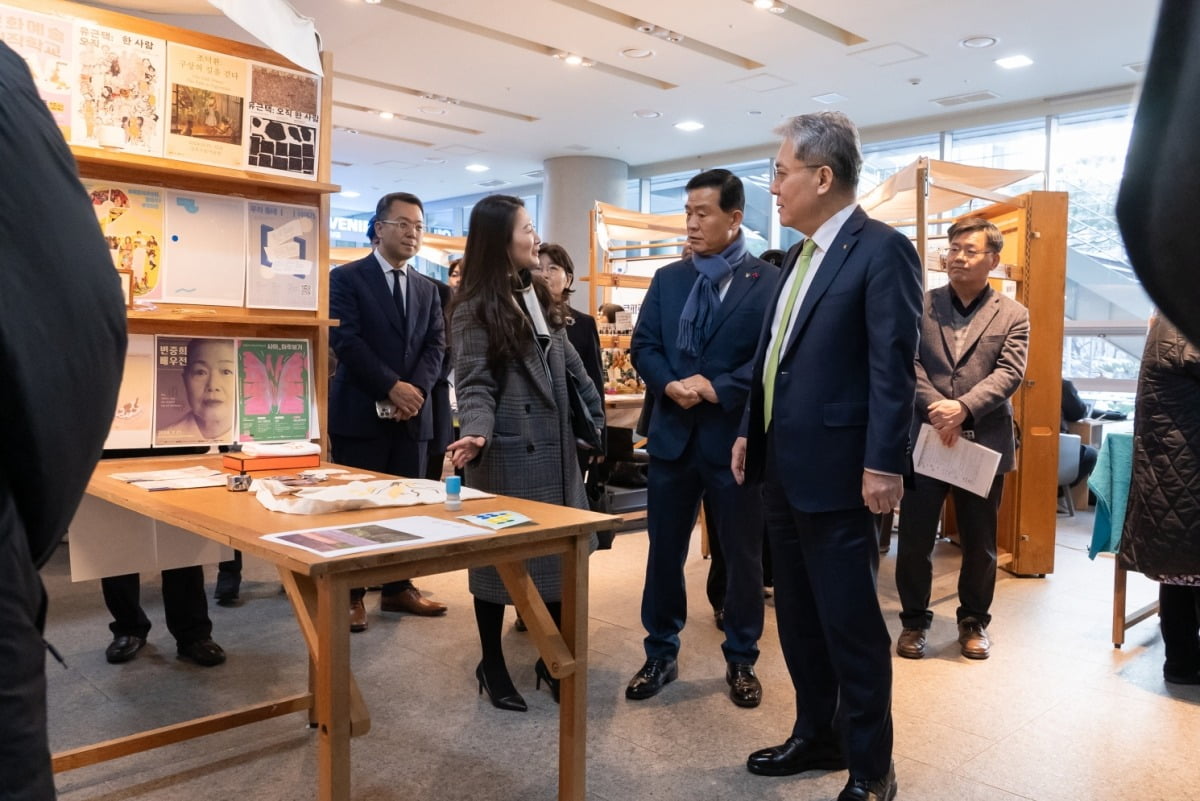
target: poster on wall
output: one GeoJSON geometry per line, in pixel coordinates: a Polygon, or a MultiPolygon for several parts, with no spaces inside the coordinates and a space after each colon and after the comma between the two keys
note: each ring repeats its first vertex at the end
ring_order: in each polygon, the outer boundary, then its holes
{"type": "Polygon", "coordinates": [[[164,81],[166,44],[163,40],[98,26],[76,19],[74,37],[77,71],[76,89],[72,99],[71,142],[75,144],[161,156],[163,146],[164,118],[164,81]]]}
{"type": "Polygon", "coordinates": [[[309,419],[310,358],[309,341],[303,340],[243,339],[238,344],[240,395],[238,431],[240,441],[286,441],[308,439],[310,430],[309,419]]]}
{"type": "Polygon", "coordinates": [[[233,443],[237,435],[238,386],[237,351],[235,340],[231,338],[194,338],[158,335],[155,339],[155,417],[154,446],[233,443]]]}
{"type": "Polygon", "coordinates": [[[157,188],[86,179],[82,182],[90,197],[101,229],[108,243],[114,265],[118,270],[130,270],[133,296],[137,299],[148,300],[162,298],[163,214],[163,190],[157,188]]]}
{"type": "Polygon", "coordinates": [[[169,127],[165,154],[169,157],[200,163],[231,167],[245,167],[243,144],[247,62],[242,59],[214,52],[171,43],[168,52],[170,96],[169,127]]]}
{"type": "Polygon", "coordinates": [[[306,178],[315,179],[318,151],[320,108],[320,80],[314,75],[251,62],[248,110],[249,123],[246,127],[247,166],[251,169],[306,178]]]}
{"type": "Polygon", "coordinates": [[[154,400],[154,349],[155,339],[153,335],[129,335],[124,367],[117,403],[111,428],[103,447],[109,449],[147,448],[152,444],[154,400]]]}
{"type": "Polygon", "coordinates": [[[228,306],[243,305],[246,253],[245,238],[246,200],[213,195],[167,190],[164,229],[168,269],[164,276],[163,298],[166,302],[228,306]]]}
{"type": "Polygon", "coordinates": [[[251,308],[317,310],[316,262],[318,245],[317,208],[256,201],[248,201],[247,208],[246,306],[251,308]]]}
{"type": "Polygon", "coordinates": [[[27,62],[42,100],[46,103],[65,138],[70,140],[71,118],[71,90],[73,42],[73,23],[69,20],[14,8],[0,8],[0,38],[27,62]]]}

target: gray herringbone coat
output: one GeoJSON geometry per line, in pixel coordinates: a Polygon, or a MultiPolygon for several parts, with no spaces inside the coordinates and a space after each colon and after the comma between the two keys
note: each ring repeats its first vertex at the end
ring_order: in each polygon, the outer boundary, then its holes
{"type": "MultiPolygon", "coordinates": [[[[604,420],[602,402],[579,357],[562,330],[554,332],[544,358],[530,333],[522,358],[509,361],[502,375],[494,375],[485,362],[489,336],[476,317],[477,304],[468,300],[455,309],[451,323],[452,354],[461,436],[481,436],[487,441],[477,458],[465,467],[465,485],[489,492],[583,509],[588,506],[571,427],[567,383],[569,371],[579,377],[578,387],[596,422],[604,420]]],[[[561,570],[559,556],[529,559],[526,567],[545,601],[561,600],[561,570]]],[[[512,603],[494,567],[469,569],[469,588],[473,595],[492,603],[512,603]]]]}

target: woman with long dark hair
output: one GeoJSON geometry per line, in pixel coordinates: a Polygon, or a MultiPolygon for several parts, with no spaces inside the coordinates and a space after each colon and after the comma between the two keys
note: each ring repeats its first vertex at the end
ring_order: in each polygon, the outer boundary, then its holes
{"type": "MultiPolygon", "coordinates": [[[[564,333],[565,305],[540,282],[532,280],[531,271],[538,266],[538,238],[532,221],[519,198],[497,195],[483,198],[472,210],[462,268],[462,282],[448,311],[451,350],[455,373],[461,438],[447,448],[454,466],[465,469],[465,485],[500,494],[584,509],[588,508],[570,416],[569,383],[573,377],[594,421],[602,421],[602,403],[580,359],[564,333]]],[[[525,712],[527,705],[510,678],[501,646],[504,605],[512,602],[494,567],[469,569],[469,580],[483,655],[476,672],[480,692],[486,690],[492,703],[498,708],[525,712]]],[[[526,567],[557,625],[561,622],[561,569],[558,555],[529,559],[526,567]]],[[[558,685],[540,658],[535,665],[538,687],[545,679],[557,701],[558,685]]]]}

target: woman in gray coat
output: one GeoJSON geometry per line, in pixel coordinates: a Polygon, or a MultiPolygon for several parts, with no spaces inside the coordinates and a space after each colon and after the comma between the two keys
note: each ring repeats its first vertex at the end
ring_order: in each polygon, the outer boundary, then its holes
{"type": "MultiPolygon", "coordinates": [[[[601,400],[563,329],[566,308],[539,281],[530,281],[531,270],[537,267],[539,238],[520,199],[496,194],[482,199],[472,210],[462,267],[462,282],[448,313],[461,437],[447,448],[454,466],[465,469],[465,485],[500,494],[586,509],[587,501],[577,459],[568,396],[570,373],[595,422],[602,420],[601,400]]],[[[514,686],[506,666],[501,646],[504,605],[512,602],[494,567],[470,569],[469,580],[482,647],[482,660],[475,673],[480,686],[497,708],[524,711],[527,705],[514,686]]],[[[561,617],[561,570],[559,556],[528,559],[527,568],[557,624],[561,617]]],[[[539,686],[545,679],[557,697],[557,686],[540,658],[535,666],[539,686]]]]}

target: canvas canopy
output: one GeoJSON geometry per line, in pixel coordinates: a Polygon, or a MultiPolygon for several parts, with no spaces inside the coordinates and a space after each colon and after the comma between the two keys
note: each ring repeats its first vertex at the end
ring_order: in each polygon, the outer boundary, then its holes
{"type": "Polygon", "coordinates": [[[917,194],[918,169],[923,160],[929,166],[929,193],[926,205],[926,215],[938,216],[961,206],[969,199],[978,198],[993,202],[1003,202],[1008,197],[995,193],[996,190],[1037,174],[1040,170],[1014,170],[972,166],[932,159],[918,159],[890,177],[874,189],[860,197],[859,203],[868,214],[877,219],[893,223],[918,219],[917,194]]]}

